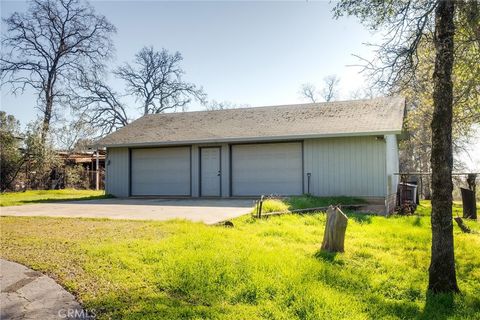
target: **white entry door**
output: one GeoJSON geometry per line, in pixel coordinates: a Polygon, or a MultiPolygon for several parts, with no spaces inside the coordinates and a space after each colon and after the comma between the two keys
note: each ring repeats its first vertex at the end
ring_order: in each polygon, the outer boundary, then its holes
{"type": "Polygon", "coordinates": [[[221,167],[220,162],[221,158],[220,151],[220,147],[205,147],[200,149],[201,156],[200,160],[201,172],[200,170],[201,191],[200,189],[201,196],[221,196],[221,167]]]}

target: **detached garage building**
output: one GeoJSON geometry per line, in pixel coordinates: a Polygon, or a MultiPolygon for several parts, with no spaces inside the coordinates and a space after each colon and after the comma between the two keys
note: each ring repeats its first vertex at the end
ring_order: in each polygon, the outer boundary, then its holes
{"type": "Polygon", "coordinates": [[[279,195],[299,195],[307,193],[318,196],[356,196],[385,204],[388,211],[392,210],[395,199],[397,179],[394,173],[399,171],[397,137],[402,131],[405,103],[404,98],[390,97],[366,100],[207,111],[147,115],[137,120],[100,140],[98,144],[107,148],[106,171],[106,192],[118,197],[142,196],[177,197],[242,197],[274,194],[279,195]]]}

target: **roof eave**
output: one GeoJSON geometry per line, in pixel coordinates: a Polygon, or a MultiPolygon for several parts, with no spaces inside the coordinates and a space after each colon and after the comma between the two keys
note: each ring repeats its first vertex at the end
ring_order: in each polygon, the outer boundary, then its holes
{"type": "Polygon", "coordinates": [[[345,137],[372,136],[376,136],[392,134],[396,135],[401,134],[402,130],[398,130],[374,131],[366,132],[344,133],[320,134],[298,135],[275,136],[250,137],[207,139],[194,140],[164,141],[137,143],[121,143],[117,144],[101,143],[101,141],[95,145],[98,147],[105,147],[109,148],[114,147],[141,147],[164,146],[184,145],[201,144],[236,143],[254,142],[285,141],[309,139],[322,138],[345,137]]]}

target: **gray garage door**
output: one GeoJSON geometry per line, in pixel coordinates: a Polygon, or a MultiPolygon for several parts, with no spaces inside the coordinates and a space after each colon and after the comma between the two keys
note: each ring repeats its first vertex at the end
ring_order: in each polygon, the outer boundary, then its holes
{"type": "Polygon", "coordinates": [[[246,196],[275,194],[282,195],[298,195],[302,194],[302,147],[301,143],[274,143],[270,144],[232,145],[232,195],[237,196],[246,196]]]}
{"type": "Polygon", "coordinates": [[[160,148],[138,149],[133,149],[131,156],[131,177],[132,181],[131,186],[131,195],[146,195],[177,196],[190,195],[190,147],[177,147],[175,148],[160,148]]]}

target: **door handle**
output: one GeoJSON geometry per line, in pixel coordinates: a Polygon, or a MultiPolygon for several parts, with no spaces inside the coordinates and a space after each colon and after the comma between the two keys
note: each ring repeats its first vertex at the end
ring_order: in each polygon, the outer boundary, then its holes
{"type": "Polygon", "coordinates": [[[217,176],[221,176],[221,171],[218,171],[218,172],[217,176]]]}

